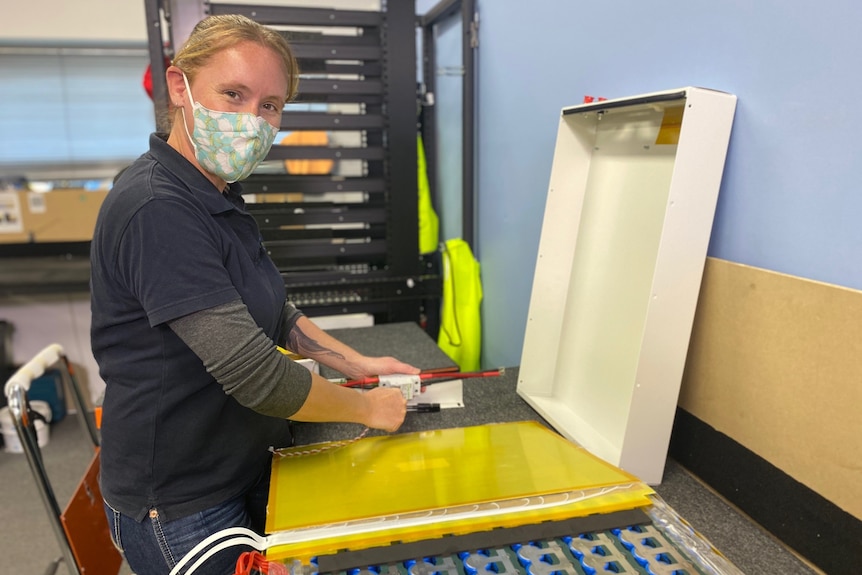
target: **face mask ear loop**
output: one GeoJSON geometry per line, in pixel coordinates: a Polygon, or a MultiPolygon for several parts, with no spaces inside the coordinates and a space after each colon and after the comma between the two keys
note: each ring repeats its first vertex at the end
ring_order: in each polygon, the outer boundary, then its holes
{"type": "MultiPolygon", "coordinates": [[[[196,155],[198,153],[198,149],[194,139],[189,131],[187,121],[185,115],[185,107],[181,105],[181,112],[183,121],[183,125],[188,139],[192,146],[196,155]]],[[[192,106],[194,108],[196,104],[192,95],[188,81],[186,76],[183,71],[183,77],[189,99],[192,106]]]]}
{"type": "Polygon", "coordinates": [[[185,115],[184,107],[181,108],[182,120],[183,124],[187,137],[193,148],[193,149],[197,155],[198,150],[194,140],[189,132],[187,123],[185,115]]]}
{"type": "Polygon", "coordinates": [[[184,82],[190,102],[194,108],[195,102],[192,94],[190,88],[189,82],[188,82],[186,74],[182,71],[184,82]]]}

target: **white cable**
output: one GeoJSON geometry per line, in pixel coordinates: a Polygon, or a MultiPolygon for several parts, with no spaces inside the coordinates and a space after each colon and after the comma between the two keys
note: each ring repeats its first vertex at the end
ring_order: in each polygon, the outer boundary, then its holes
{"type": "Polygon", "coordinates": [[[190,575],[194,572],[211,557],[222,550],[235,546],[242,545],[248,545],[260,551],[267,549],[267,543],[244,537],[237,537],[222,542],[212,548],[208,551],[200,558],[186,571],[185,575],[190,575]]]}
{"type": "Polygon", "coordinates": [[[269,547],[268,538],[260,536],[249,529],[241,527],[232,527],[217,532],[204,539],[193,548],[174,566],[169,575],[178,575],[184,566],[202,551],[220,539],[230,537],[232,538],[221,543],[205,554],[189,568],[185,575],[190,575],[207,559],[215,553],[226,548],[237,545],[248,545],[260,551],[269,547]]]}

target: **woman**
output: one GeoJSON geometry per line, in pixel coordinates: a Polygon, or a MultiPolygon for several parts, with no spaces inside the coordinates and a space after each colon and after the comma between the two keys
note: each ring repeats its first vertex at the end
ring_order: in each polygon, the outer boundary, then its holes
{"type": "MultiPolygon", "coordinates": [[[[248,175],[268,152],[279,125],[284,104],[296,93],[297,67],[288,45],[278,33],[241,16],[211,16],[199,22],[165,74],[174,122],[168,136],[152,134],[148,151],[124,171],[103,204],[92,242],[92,348],[106,386],[102,420],[101,485],[111,532],[133,571],[139,575],[165,574],[196,544],[211,534],[236,525],[263,531],[271,448],[287,444],[287,420],[353,422],[389,432],[399,428],[407,408],[399,390],[379,388],[362,394],[332,384],[287,359],[276,349],[276,342],[353,377],[395,373],[418,373],[417,369],[391,357],[367,357],[330,337],[285,301],[284,281],[264,250],[256,223],[244,208],[239,181],[248,175]]],[[[232,573],[240,548],[221,552],[207,562],[206,573],[232,573]]]]}

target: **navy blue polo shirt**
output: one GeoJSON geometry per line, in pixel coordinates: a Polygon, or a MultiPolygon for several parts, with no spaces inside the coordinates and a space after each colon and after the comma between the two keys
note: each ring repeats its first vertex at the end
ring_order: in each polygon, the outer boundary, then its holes
{"type": "Polygon", "coordinates": [[[150,150],[124,171],[103,203],[97,222],[91,249],[91,344],[106,389],[103,406],[101,462],[101,487],[104,498],[114,509],[140,520],[154,507],[164,521],[182,517],[225,501],[248,489],[266,469],[269,459],[268,447],[279,444],[286,437],[287,421],[258,414],[226,395],[198,358],[168,327],[167,322],[191,313],[241,299],[264,332],[277,342],[285,300],[284,282],[262,246],[260,232],[252,216],[245,211],[239,184],[232,184],[226,194],[220,193],[202,173],[158,136],[150,136],[150,150]]]}

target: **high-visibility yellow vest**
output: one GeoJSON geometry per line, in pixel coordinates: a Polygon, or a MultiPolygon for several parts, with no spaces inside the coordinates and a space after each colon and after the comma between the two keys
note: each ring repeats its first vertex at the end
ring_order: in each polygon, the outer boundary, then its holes
{"type": "Polygon", "coordinates": [[[450,239],[445,242],[442,253],[443,271],[443,297],[438,345],[464,372],[480,370],[481,342],[481,325],[480,308],[483,295],[480,274],[480,264],[476,260],[467,242],[461,239],[450,239]]]}
{"type": "Polygon", "coordinates": [[[439,234],[439,220],[432,204],[423,141],[421,135],[417,135],[418,186],[419,250],[420,254],[432,253],[438,250],[439,234]]]}

